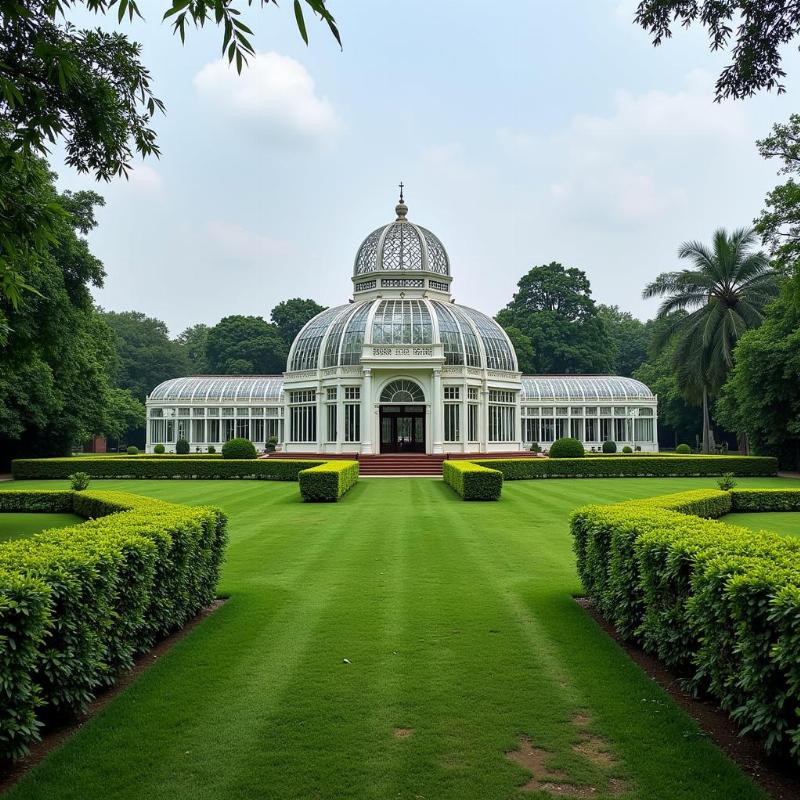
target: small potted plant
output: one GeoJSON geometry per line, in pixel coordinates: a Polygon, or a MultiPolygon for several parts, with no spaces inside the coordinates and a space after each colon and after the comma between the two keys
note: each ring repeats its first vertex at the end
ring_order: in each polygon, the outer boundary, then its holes
{"type": "Polygon", "coordinates": [[[278,441],[276,437],[273,436],[268,439],[265,444],[265,451],[268,453],[275,453],[278,441]]]}

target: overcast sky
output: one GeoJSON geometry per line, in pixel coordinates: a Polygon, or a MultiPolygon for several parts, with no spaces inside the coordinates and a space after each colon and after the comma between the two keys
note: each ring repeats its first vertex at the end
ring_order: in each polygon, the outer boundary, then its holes
{"type": "Polygon", "coordinates": [[[644,319],[654,314],[655,304],[641,300],[642,286],[660,272],[674,267],[681,240],[710,240],[714,228],[748,225],[758,213],[765,193],[778,182],[775,165],[760,160],[753,142],[796,109],[793,90],[800,68],[796,53],[787,55],[788,96],[765,95],[743,102],[713,103],[713,83],[726,56],[709,54],[703,31],[682,32],[657,50],[632,20],[634,0],[520,0],[495,4],[484,0],[329,0],[344,38],[342,52],[320,23],[309,20],[310,45],[307,49],[297,34],[289,2],[246,13],[259,54],[240,77],[219,60],[220,31],[191,32],[184,48],[159,19],[167,0],[147,0],[149,19],[122,28],[138,40],[168,114],[155,122],[164,156],[138,164],[131,180],[99,185],[68,170],[55,152],[53,162],[63,188],[96,188],[107,200],[90,243],[109,274],[96,300],[108,310],[138,310],[165,320],[174,335],[192,323],[212,323],[232,313],[264,315],[282,299],[301,295],[330,306],[350,298],[352,261],[360,242],[374,228],[393,219],[398,181],[404,180],[410,219],[432,229],[449,249],[456,300],[494,315],[511,297],[519,279],[531,266],[555,260],[587,271],[598,302],[615,303],[644,319]]]}

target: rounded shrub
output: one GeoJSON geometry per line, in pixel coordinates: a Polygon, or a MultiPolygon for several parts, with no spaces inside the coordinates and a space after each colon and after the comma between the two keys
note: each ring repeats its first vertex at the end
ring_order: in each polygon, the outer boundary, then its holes
{"type": "Polygon", "coordinates": [[[209,447],[208,445],[207,452],[210,454],[214,454],[218,451],[216,451],[216,447],[212,445],[210,445],[209,447]]]}
{"type": "Polygon", "coordinates": [[[631,447],[627,445],[624,445],[622,449],[622,453],[629,454],[633,453],[633,451],[631,447]]]}
{"type": "Polygon", "coordinates": [[[75,491],[83,491],[89,486],[90,476],[84,472],[76,472],[69,475],[68,479],[70,482],[70,488],[75,491]]]}
{"type": "Polygon", "coordinates": [[[577,439],[569,437],[565,437],[555,441],[550,447],[549,454],[549,458],[580,458],[584,457],[585,453],[582,443],[577,439]]]}
{"type": "Polygon", "coordinates": [[[603,453],[617,453],[617,446],[616,442],[612,441],[604,441],[602,447],[603,453]]]}
{"type": "Polygon", "coordinates": [[[163,444],[159,443],[154,446],[153,451],[156,454],[164,454],[165,452],[165,447],[163,444]]]}
{"type": "Polygon", "coordinates": [[[189,442],[185,439],[179,439],[176,443],[175,450],[176,454],[186,455],[190,453],[190,447],[189,442]]]}
{"type": "Polygon", "coordinates": [[[225,459],[247,459],[256,458],[256,451],[255,447],[251,441],[245,438],[233,438],[222,445],[222,454],[225,459]]]}
{"type": "Polygon", "coordinates": [[[675,450],[676,453],[684,455],[691,454],[692,451],[690,445],[683,443],[677,446],[675,450]]]}
{"type": "Polygon", "coordinates": [[[139,454],[139,450],[138,447],[131,445],[132,446],[128,446],[126,451],[128,456],[129,455],[134,456],[139,454]]]}

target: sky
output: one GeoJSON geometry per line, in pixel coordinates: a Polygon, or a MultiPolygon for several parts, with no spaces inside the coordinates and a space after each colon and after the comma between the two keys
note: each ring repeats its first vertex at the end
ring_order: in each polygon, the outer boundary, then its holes
{"type": "MultiPolygon", "coordinates": [[[[142,58],[168,111],[154,121],[163,156],[136,162],[131,178],[99,184],[68,169],[58,148],[51,159],[62,189],[96,189],[107,199],[89,243],[108,271],[105,286],[94,294],[105,310],[137,310],[166,321],[173,336],[195,323],[213,324],[230,313],[268,316],[273,305],[292,297],[308,297],[329,306],[350,298],[353,259],[360,243],[373,229],[394,219],[398,183],[403,180],[410,219],[434,231],[449,251],[455,301],[494,315],[509,302],[522,275],[535,265],[556,261],[587,272],[596,301],[616,305],[645,320],[655,314],[657,302],[641,300],[642,288],[660,272],[678,268],[677,249],[684,240],[710,241],[715,228],[748,226],[759,213],[766,193],[779,182],[776,164],[760,159],[754,143],[792,113],[800,59],[795,51],[785,54],[788,93],[714,104],[714,83],[727,55],[710,53],[703,29],[682,30],[658,49],[632,21],[636,0],[511,0],[501,3],[472,0],[328,0],[344,39],[341,51],[322,23],[308,18],[309,47],[299,38],[289,1],[244,11],[258,53],[240,77],[220,59],[221,32],[214,27],[189,33],[184,47],[160,18],[168,0],[144,0],[145,19],[119,27],[143,45],[142,58]]],[[[77,23],[99,24],[87,15],[70,17],[77,23]]]]}

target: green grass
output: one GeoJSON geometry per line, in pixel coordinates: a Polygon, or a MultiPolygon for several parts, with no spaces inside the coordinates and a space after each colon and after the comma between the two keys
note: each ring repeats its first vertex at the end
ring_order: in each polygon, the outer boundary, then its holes
{"type": "MultiPolygon", "coordinates": [[[[627,798],[670,800],[764,797],[670,700],[571,599],[579,591],[566,516],[576,506],[717,485],[712,479],[523,480],[507,483],[499,503],[464,503],[442,481],[415,479],[362,481],[339,504],[302,505],[295,484],[243,481],[93,481],[94,488],[117,488],[180,502],[218,504],[229,513],[231,541],[220,590],[232,598],[10,792],[12,800],[101,800],[184,800],[340,798],[459,800],[504,800],[551,796],[521,791],[530,774],[504,756],[524,734],[552,753],[551,766],[599,790],[594,797],[605,798],[610,775],[627,781],[627,798]],[[618,763],[611,770],[596,766],[571,750],[580,735],[571,718],[579,711],[591,716],[591,730],[607,741],[618,763]],[[395,738],[396,727],[414,728],[411,737],[395,738]]],[[[740,479],[740,486],[797,486],[788,479],[740,479]]],[[[45,481],[13,484],[42,487],[45,481]]]]}
{"type": "Polygon", "coordinates": [[[800,512],[754,512],[752,513],[740,513],[728,514],[721,518],[724,522],[749,528],[753,530],[768,530],[783,535],[800,537],[800,512]]]}
{"type": "MultiPolygon", "coordinates": [[[[42,530],[69,526],[84,521],[79,517],[69,513],[35,513],[1,512],[0,517],[0,542],[27,537],[42,530]]],[[[6,487],[19,484],[5,483],[6,487]]]]}

